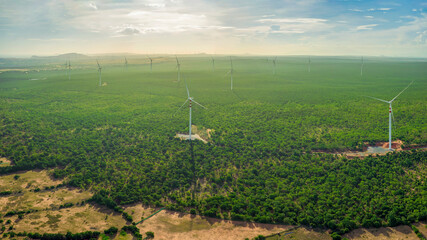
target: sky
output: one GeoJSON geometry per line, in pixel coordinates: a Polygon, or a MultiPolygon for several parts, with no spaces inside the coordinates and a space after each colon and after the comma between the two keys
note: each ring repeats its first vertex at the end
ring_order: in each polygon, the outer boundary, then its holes
{"type": "Polygon", "coordinates": [[[163,0],[97,0],[91,1],[77,0],[0,0],[0,56],[53,55],[74,52],[85,54],[120,53],[151,54],[192,54],[196,53],[221,54],[288,55],[337,55],[411,57],[427,57],[427,1],[412,0],[375,0],[371,1],[357,0],[163,0]]]}

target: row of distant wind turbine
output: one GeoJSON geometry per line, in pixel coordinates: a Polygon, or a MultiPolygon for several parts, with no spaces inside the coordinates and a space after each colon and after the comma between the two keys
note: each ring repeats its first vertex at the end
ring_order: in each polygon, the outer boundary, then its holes
{"type": "MultiPolygon", "coordinates": [[[[392,120],[394,121],[392,106],[393,101],[405,91],[413,82],[413,80],[411,83],[392,99],[389,101],[369,96],[366,96],[389,104],[389,150],[392,150],[392,120]]],[[[191,140],[191,133],[192,111],[192,101],[207,110],[207,108],[195,101],[190,95],[188,87],[187,82],[185,82],[187,93],[187,99],[184,103],[178,110],[182,108],[189,101],[189,140],[191,140]]],[[[233,62],[230,55],[230,69],[227,73],[227,75],[230,75],[230,89],[233,90],[233,71],[234,73],[233,62]]],[[[175,56],[176,61],[177,77],[177,82],[180,82],[181,76],[181,64],[177,56],[175,56]]],[[[102,68],[97,59],[99,79],[99,86],[102,86],[102,68]]],[[[65,65],[67,69],[67,74],[70,80],[70,76],[71,64],[69,60],[68,60],[65,65]]],[[[273,74],[276,75],[276,70],[277,56],[272,61],[274,69],[273,70],[273,74]]],[[[363,76],[364,60],[362,56],[361,60],[361,64],[360,75],[363,76]]],[[[308,72],[312,71],[311,70],[311,58],[309,55],[308,62],[308,72]]],[[[215,71],[215,59],[211,56],[212,62],[212,70],[215,71]]],[[[152,58],[148,57],[150,61],[150,71],[152,71],[152,65],[153,61],[152,58]]],[[[128,63],[126,57],[125,58],[125,64],[126,70],[128,63]]]]}

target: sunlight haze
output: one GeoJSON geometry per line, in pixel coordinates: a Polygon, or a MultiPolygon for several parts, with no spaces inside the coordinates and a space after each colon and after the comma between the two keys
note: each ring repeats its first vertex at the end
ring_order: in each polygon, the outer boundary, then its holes
{"type": "Polygon", "coordinates": [[[337,0],[333,1],[311,0],[292,1],[288,0],[234,1],[180,0],[77,1],[59,0],[34,1],[14,0],[0,0],[0,56],[52,55],[73,52],[88,54],[118,53],[153,54],[189,54],[198,53],[217,54],[292,55],[349,55],[415,57],[427,57],[426,37],[427,33],[427,1],[367,1],[337,0]]]}

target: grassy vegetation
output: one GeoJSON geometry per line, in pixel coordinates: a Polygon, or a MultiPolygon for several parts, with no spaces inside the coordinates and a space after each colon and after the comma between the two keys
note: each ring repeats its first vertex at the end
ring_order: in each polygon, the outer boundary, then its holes
{"type": "Polygon", "coordinates": [[[373,58],[365,60],[364,77],[360,76],[360,59],[342,58],[312,58],[311,73],[307,71],[306,59],[302,57],[279,57],[277,74],[273,75],[272,63],[261,57],[234,57],[234,90],[230,91],[229,78],[224,76],[230,66],[226,57],[220,57],[215,61],[216,69],[213,73],[209,58],[181,58],[181,70],[189,85],[191,95],[208,109],[193,108],[193,123],[199,129],[212,129],[210,143],[195,142],[191,145],[174,138],[176,132],[188,132],[188,112],[184,109],[174,114],[187,96],[183,82],[177,83],[174,59],[162,59],[155,62],[151,73],[146,60],[128,59],[130,65],[127,70],[112,61],[101,59],[103,67],[102,78],[106,85],[99,88],[95,61],[76,62],[69,81],[60,63],[51,63],[21,62],[5,63],[4,67],[19,66],[32,69],[27,75],[23,72],[4,72],[0,74],[0,155],[12,160],[14,165],[0,168],[0,173],[29,169],[62,166],[53,173],[58,178],[67,177],[68,185],[93,189],[102,198],[112,199],[120,205],[139,201],[149,205],[184,211],[194,208],[198,213],[209,216],[270,223],[300,224],[327,227],[343,233],[360,226],[373,226],[392,225],[427,219],[427,210],[424,197],[427,191],[425,181],[426,153],[422,151],[411,153],[393,153],[383,157],[349,160],[326,154],[311,154],[312,150],[350,150],[362,149],[366,142],[386,141],[388,137],[388,105],[362,96],[368,95],[384,99],[391,99],[412,80],[416,82],[394,102],[393,109],[396,122],[393,138],[403,140],[405,145],[427,145],[426,107],[427,63],[418,60],[373,58]]]}

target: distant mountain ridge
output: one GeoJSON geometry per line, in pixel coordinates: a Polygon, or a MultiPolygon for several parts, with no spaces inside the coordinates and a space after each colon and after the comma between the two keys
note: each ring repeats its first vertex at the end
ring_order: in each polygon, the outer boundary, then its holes
{"type": "Polygon", "coordinates": [[[67,54],[62,54],[55,56],[33,56],[30,58],[37,59],[71,59],[80,59],[91,58],[88,56],[83,54],[75,53],[65,53],[67,54]]]}

